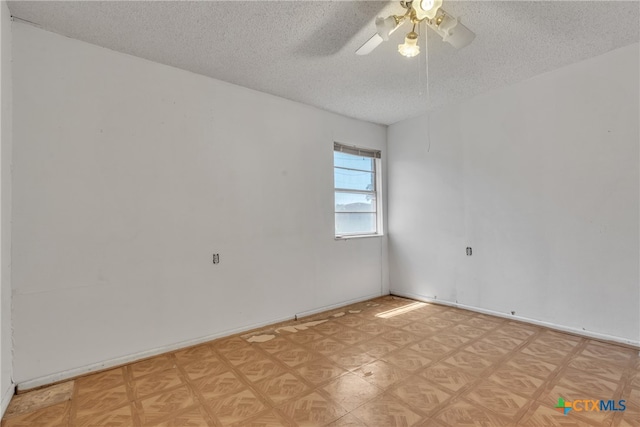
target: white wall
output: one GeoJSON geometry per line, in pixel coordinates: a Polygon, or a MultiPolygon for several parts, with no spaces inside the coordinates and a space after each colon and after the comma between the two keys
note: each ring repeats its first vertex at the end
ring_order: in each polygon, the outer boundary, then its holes
{"type": "Polygon", "coordinates": [[[388,293],[385,237],[335,242],[333,235],[333,140],[386,150],[386,127],[334,115],[317,109],[108,50],[14,22],[14,200],[13,263],[15,359],[14,374],[18,385],[32,386],[162,350],[207,337],[217,336],[286,318],[301,312],[388,293]],[[220,265],[211,265],[213,252],[220,253],[220,265]]]}
{"type": "Polygon", "coordinates": [[[12,50],[11,17],[6,1],[1,1],[0,6],[0,97],[1,101],[0,122],[0,262],[0,394],[1,398],[0,407],[0,416],[3,414],[9,403],[14,391],[12,379],[12,349],[11,302],[11,178],[12,136],[12,77],[11,68],[12,50]]]}
{"type": "Polygon", "coordinates": [[[391,292],[428,299],[433,298],[472,307],[515,316],[624,342],[640,344],[639,245],[639,48],[636,44],[537,77],[421,117],[394,124],[388,130],[389,167],[389,237],[391,292]],[[465,255],[467,245],[474,249],[471,258],[465,255]]]}

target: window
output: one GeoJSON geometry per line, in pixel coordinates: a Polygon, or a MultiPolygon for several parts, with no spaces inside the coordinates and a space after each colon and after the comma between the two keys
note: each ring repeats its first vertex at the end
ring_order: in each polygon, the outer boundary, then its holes
{"type": "Polygon", "coordinates": [[[374,235],[381,235],[380,182],[380,151],[353,147],[334,143],[334,176],[335,198],[335,237],[342,237],[374,235]]]}

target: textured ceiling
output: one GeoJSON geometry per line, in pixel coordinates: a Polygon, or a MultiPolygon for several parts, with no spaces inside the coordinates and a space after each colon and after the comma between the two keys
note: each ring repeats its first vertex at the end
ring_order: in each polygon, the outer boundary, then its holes
{"type": "Polygon", "coordinates": [[[152,2],[116,1],[60,2],[9,1],[12,15],[54,32],[101,46],[304,103],[349,116],[386,125],[420,114],[428,109],[459,101],[489,90],[527,79],[535,75],[639,41],[640,2],[596,1],[501,1],[444,1],[443,7],[476,33],[474,43],[458,51],[429,30],[427,74],[424,53],[412,59],[401,57],[396,51],[407,30],[405,26],[368,56],[356,56],[354,51],[375,32],[374,18],[404,11],[397,2],[337,1],[248,1],[152,2]]]}

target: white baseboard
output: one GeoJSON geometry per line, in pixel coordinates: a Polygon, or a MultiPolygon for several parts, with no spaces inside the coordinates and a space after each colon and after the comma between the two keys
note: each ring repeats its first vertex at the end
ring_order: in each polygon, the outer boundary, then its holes
{"type": "Polygon", "coordinates": [[[361,297],[338,303],[321,307],[295,314],[298,318],[308,316],[330,310],[350,305],[355,303],[364,301],[379,297],[388,294],[383,294],[379,292],[377,293],[368,295],[368,296],[361,297]]]}
{"type": "MultiPolygon", "coordinates": [[[[80,376],[95,372],[117,367],[150,357],[203,343],[224,337],[237,334],[281,322],[292,320],[294,315],[285,317],[272,319],[270,320],[223,331],[202,337],[155,348],[150,350],[140,352],[96,363],[24,381],[17,384],[17,390],[22,391],[40,387],[71,379],[80,376]]],[[[379,293],[374,294],[340,303],[326,306],[296,314],[297,318],[310,315],[374,298],[381,296],[379,293]]]]}
{"type": "Polygon", "coordinates": [[[16,387],[15,384],[11,384],[11,386],[6,390],[2,396],[0,404],[0,418],[3,417],[6,410],[15,392],[16,387]]]}
{"type": "Polygon", "coordinates": [[[586,337],[619,344],[623,344],[637,348],[640,352],[640,341],[633,340],[625,338],[574,328],[529,318],[507,314],[495,311],[438,299],[412,293],[399,291],[391,291],[391,294],[430,303],[450,306],[489,315],[536,325],[563,332],[569,333],[586,337]]]}
{"type": "Polygon", "coordinates": [[[217,333],[156,348],[123,356],[100,362],[32,379],[20,382],[17,385],[18,391],[22,391],[40,387],[71,379],[80,376],[95,372],[117,367],[161,354],[200,344],[227,336],[233,335],[272,324],[294,319],[292,315],[287,317],[272,319],[267,321],[227,330],[217,333]]]}

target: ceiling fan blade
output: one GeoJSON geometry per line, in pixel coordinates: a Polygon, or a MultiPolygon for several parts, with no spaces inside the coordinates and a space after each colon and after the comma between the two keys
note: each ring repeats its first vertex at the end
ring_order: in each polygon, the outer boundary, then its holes
{"type": "Polygon", "coordinates": [[[358,55],[366,55],[373,51],[377,46],[383,42],[383,38],[381,37],[376,33],[355,52],[358,55]]]}

